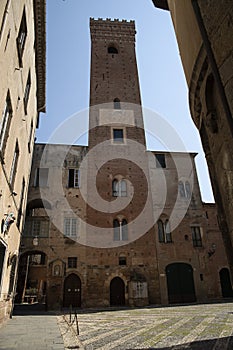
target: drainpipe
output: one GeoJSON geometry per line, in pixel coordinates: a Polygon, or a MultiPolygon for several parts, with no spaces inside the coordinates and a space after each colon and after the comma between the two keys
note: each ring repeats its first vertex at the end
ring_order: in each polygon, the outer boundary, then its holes
{"type": "Polygon", "coordinates": [[[223,106],[231,134],[233,137],[233,128],[232,117],[230,109],[228,102],[222,82],[220,75],[213,52],[208,36],[202,17],[199,5],[198,4],[198,0],[191,0],[192,5],[196,18],[205,49],[206,49],[207,56],[209,60],[212,71],[219,93],[223,106]]]}

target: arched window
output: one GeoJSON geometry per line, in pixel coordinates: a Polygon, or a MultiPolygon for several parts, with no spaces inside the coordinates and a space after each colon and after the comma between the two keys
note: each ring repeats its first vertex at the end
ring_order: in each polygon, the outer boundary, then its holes
{"type": "Polygon", "coordinates": [[[163,242],[165,241],[164,232],[163,222],[160,220],[158,220],[158,232],[159,242],[163,242]]]}
{"type": "Polygon", "coordinates": [[[180,197],[185,198],[185,190],[184,185],[182,181],[181,182],[180,180],[178,185],[180,197]]]}
{"type": "Polygon", "coordinates": [[[161,219],[157,221],[158,229],[158,238],[160,243],[171,243],[172,241],[171,233],[170,224],[168,219],[164,220],[166,221],[164,223],[161,219]]]}
{"type": "Polygon", "coordinates": [[[114,234],[114,238],[113,236],[114,241],[127,241],[128,239],[128,231],[127,222],[124,218],[122,221],[122,222],[117,219],[114,219],[113,224],[114,234]]]}
{"type": "Polygon", "coordinates": [[[117,197],[118,195],[118,186],[119,188],[118,184],[118,180],[114,179],[112,183],[112,195],[113,197],[117,197]]]}
{"type": "Polygon", "coordinates": [[[117,98],[115,98],[114,101],[114,109],[121,109],[120,100],[117,98]]]}
{"type": "Polygon", "coordinates": [[[122,226],[121,224],[122,228],[122,239],[123,241],[127,241],[128,239],[128,229],[127,222],[124,218],[122,221],[122,226]]]}
{"type": "Polygon", "coordinates": [[[116,218],[113,222],[114,234],[114,241],[119,241],[120,239],[120,224],[118,220],[116,218]]]}
{"type": "Polygon", "coordinates": [[[112,183],[112,195],[115,197],[126,197],[127,195],[127,185],[125,180],[120,180],[114,179],[112,183]]]}
{"type": "Polygon", "coordinates": [[[165,222],[164,226],[165,228],[165,242],[168,243],[172,242],[171,233],[169,220],[167,219],[165,222]]]}
{"type": "Polygon", "coordinates": [[[111,45],[111,46],[108,47],[108,53],[111,54],[118,54],[118,52],[117,48],[111,45]]]}
{"type": "Polygon", "coordinates": [[[189,199],[191,198],[191,189],[190,185],[188,181],[186,181],[185,184],[185,188],[186,198],[189,199]]]}
{"type": "Polygon", "coordinates": [[[179,194],[181,198],[183,198],[190,199],[191,197],[191,187],[189,182],[188,181],[182,182],[184,181],[179,181],[178,187],[179,191],[179,194]]]}

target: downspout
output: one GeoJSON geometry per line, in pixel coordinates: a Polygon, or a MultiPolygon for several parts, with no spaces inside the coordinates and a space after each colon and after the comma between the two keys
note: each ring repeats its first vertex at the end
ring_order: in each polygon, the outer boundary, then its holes
{"type": "Polygon", "coordinates": [[[233,125],[231,112],[222,82],[220,75],[213,52],[208,36],[202,17],[199,5],[197,0],[191,0],[192,5],[194,12],[199,28],[203,43],[206,50],[207,56],[209,60],[212,71],[219,93],[223,106],[231,134],[233,137],[233,125]]]}

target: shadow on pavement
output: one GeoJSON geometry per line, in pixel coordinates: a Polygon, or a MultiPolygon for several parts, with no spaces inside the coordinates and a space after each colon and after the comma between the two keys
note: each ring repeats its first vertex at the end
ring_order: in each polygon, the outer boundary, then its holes
{"type": "Polygon", "coordinates": [[[46,304],[34,303],[32,304],[15,304],[13,312],[13,316],[15,315],[19,316],[32,315],[53,315],[57,313],[53,311],[46,311],[46,304]]]}

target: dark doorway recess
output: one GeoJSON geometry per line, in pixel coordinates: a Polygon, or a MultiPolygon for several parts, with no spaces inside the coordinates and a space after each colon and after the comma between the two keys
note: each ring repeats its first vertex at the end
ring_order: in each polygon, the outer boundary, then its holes
{"type": "Polygon", "coordinates": [[[119,277],[114,277],[116,278],[113,278],[110,284],[110,305],[115,306],[121,306],[125,305],[125,285],[123,280],[119,277]]]}
{"type": "Polygon", "coordinates": [[[169,303],[186,303],[195,302],[196,300],[195,290],[193,276],[193,269],[191,265],[184,263],[174,263],[167,266],[166,269],[167,284],[168,292],[168,297],[169,303]]]}
{"type": "Polygon", "coordinates": [[[71,304],[73,308],[74,307],[81,307],[81,281],[79,277],[75,274],[73,273],[66,277],[65,281],[64,282],[64,289],[63,306],[66,307],[70,307],[71,304]]]}
{"type": "Polygon", "coordinates": [[[220,277],[221,288],[222,292],[222,296],[225,298],[229,297],[232,298],[233,296],[233,292],[231,283],[229,270],[226,268],[222,268],[219,273],[220,277]]]}

